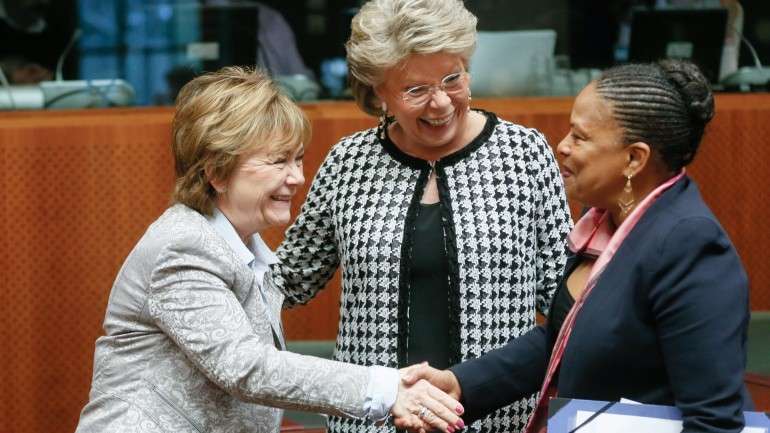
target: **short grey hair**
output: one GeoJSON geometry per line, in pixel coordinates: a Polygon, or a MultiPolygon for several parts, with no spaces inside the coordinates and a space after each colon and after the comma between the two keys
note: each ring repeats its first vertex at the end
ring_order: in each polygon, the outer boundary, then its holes
{"type": "Polygon", "coordinates": [[[477,18],[465,8],[462,0],[371,0],[364,4],[352,20],[350,37],[346,44],[351,89],[358,105],[364,112],[376,116],[382,115],[379,101],[374,92],[374,87],[382,83],[385,70],[395,66],[413,54],[431,54],[441,52],[460,55],[466,68],[476,45],[476,30],[477,18]]]}

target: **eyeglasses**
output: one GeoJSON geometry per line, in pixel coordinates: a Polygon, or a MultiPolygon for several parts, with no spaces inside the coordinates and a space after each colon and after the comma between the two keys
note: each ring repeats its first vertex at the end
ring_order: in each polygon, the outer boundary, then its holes
{"type": "Polygon", "coordinates": [[[459,72],[445,76],[438,85],[422,85],[409,88],[403,92],[402,97],[405,102],[416,107],[426,104],[432,97],[435,91],[440,90],[450,96],[454,96],[466,90],[465,80],[466,72],[459,72]]]}

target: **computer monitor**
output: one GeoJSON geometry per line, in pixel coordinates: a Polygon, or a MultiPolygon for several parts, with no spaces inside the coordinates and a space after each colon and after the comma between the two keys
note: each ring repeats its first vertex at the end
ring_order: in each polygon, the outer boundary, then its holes
{"type": "Polygon", "coordinates": [[[174,41],[184,58],[191,66],[199,71],[215,71],[225,66],[236,65],[254,66],[257,62],[257,34],[259,26],[258,17],[259,12],[256,5],[241,3],[208,4],[204,5],[183,3],[168,10],[178,30],[174,31],[174,41]]]}
{"type": "Polygon", "coordinates": [[[710,82],[717,84],[726,29],[727,11],[721,8],[709,9],[676,9],[636,10],[632,12],[631,35],[629,49],[629,62],[649,62],[667,58],[687,59],[698,65],[710,82]]]}
{"type": "Polygon", "coordinates": [[[470,63],[469,70],[471,77],[471,89],[473,96],[500,96],[537,95],[547,93],[547,79],[551,71],[553,55],[556,41],[556,32],[552,30],[532,30],[528,31],[478,31],[477,47],[470,63]]]}

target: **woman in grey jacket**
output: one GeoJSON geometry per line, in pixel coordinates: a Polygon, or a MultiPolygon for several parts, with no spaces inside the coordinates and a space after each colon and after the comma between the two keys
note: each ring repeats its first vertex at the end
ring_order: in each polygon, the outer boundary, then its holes
{"type": "Polygon", "coordinates": [[[309,124],[303,113],[263,74],[230,67],[219,72],[198,77],[181,89],[173,125],[173,146],[177,175],[173,205],[148,229],[124,263],[112,288],[104,323],[105,335],[97,339],[90,400],[82,412],[77,432],[244,432],[277,433],[284,407],[377,421],[392,413],[398,426],[413,429],[435,427],[450,433],[463,424],[456,414],[462,410],[458,403],[425,382],[418,387],[403,388],[397,370],[380,367],[362,367],[285,352],[280,317],[283,296],[272,284],[268,267],[277,260],[258,234],[265,228],[289,222],[291,198],[303,182],[302,161],[303,146],[309,139],[309,124]]]}

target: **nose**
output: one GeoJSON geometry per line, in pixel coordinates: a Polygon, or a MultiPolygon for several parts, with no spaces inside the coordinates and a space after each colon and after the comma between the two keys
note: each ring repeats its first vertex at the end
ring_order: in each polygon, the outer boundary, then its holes
{"type": "Polygon", "coordinates": [[[435,88],[431,95],[430,104],[434,107],[445,107],[451,103],[451,99],[447,93],[443,89],[439,88],[435,88]]]}
{"type": "Polygon", "coordinates": [[[287,184],[297,186],[304,184],[305,180],[303,170],[303,166],[295,161],[290,164],[289,173],[286,179],[287,184]]]}
{"type": "Polygon", "coordinates": [[[561,141],[557,146],[557,153],[563,156],[569,156],[571,152],[571,134],[567,132],[567,134],[561,141]]]}

